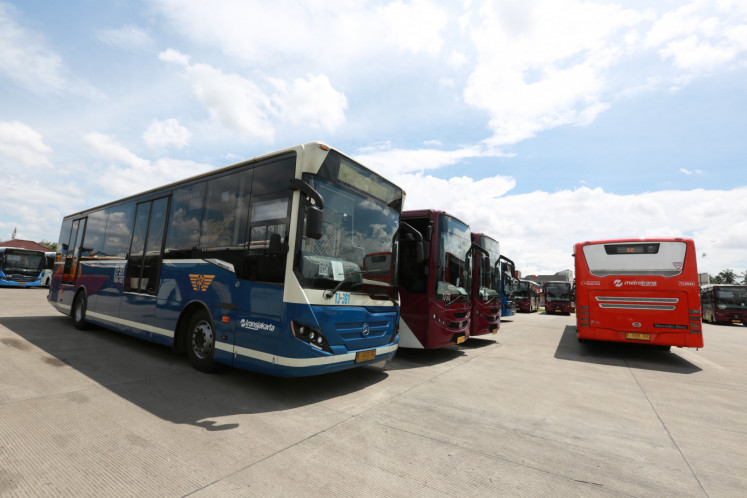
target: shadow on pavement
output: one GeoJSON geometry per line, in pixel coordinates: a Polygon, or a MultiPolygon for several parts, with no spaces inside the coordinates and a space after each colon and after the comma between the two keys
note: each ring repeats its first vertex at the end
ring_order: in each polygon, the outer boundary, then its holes
{"type": "MultiPolygon", "coordinates": [[[[237,424],[216,425],[209,419],[235,414],[276,412],[314,404],[362,390],[387,378],[388,374],[379,367],[362,367],[340,372],[305,378],[280,378],[224,367],[211,374],[200,373],[192,368],[186,357],[174,354],[170,348],[95,326],[83,331],[74,328],[68,316],[0,317],[0,324],[21,338],[1,338],[2,344],[17,350],[12,354],[29,355],[29,361],[37,361],[40,353],[33,345],[42,350],[41,360],[48,365],[60,368],[71,368],[114,393],[161,418],[175,423],[196,425],[209,430],[223,430],[235,428],[237,424]]],[[[94,402],[84,389],[73,393],[77,401],[94,402]]]]}
{"type": "Polygon", "coordinates": [[[683,374],[690,374],[700,372],[701,368],[676,354],[674,349],[670,351],[662,351],[648,345],[642,344],[593,341],[583,344],[579,343],[576,336],[576,326],[567,325],[561,337],[554,356],[558,359],[623,367],[683,374]]]}
{"type": "Polygon", "coordinates": [[[493,345],[495,345],[498,341],[494,338],[495,336],[491,334],[476,337],[472,337],[462,344],[461,346],[466,349],[478,349],[493,345]]]}
{"type": "Polygon", "coordinates": [[[385,370],[399,370],[424,367],[436,365],[450,361],[465,355],[459,346],[449,346],[444,348],[432,349],[421,349],[399,348],[396,355],[393,360],[389,361],[385,370]]]}

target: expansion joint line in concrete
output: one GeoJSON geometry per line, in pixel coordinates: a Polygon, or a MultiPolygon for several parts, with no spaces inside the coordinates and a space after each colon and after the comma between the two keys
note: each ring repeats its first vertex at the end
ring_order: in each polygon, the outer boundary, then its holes
{"type": "Polygon", "coordinates": [[[692,466],[664,421],[645,390],[636,376],[632,368],[628,363],[627,358],[625,358],[624,361],[627,368],[642,393],[647,401],[653,412],[664,429],[670,440],[679,453],[696,481],[706,497],[710,496],[698,477],[692,466]]]}

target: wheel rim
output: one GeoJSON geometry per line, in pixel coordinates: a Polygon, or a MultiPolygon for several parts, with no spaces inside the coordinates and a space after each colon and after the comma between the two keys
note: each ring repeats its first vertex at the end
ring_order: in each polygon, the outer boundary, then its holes
{"type": "Polygon", "coordinates": [[[196,357],[200,359],[205,359],[209,357],[212,351],[214,339],[211,325],[206,321],[202,320],[195,325],[191,335],[192,349],[196,357]]]}

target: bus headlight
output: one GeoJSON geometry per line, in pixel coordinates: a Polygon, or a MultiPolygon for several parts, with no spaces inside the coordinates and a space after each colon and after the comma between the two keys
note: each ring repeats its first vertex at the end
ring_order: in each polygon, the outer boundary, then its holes
{"type": "Polygon", "coordinates": [[[322,350],[327,352],[331,352],[331,349],[325,337],[321,331],[308,325],[296,321],[292,321],[291,326],[293,334],[296,338],[308,344],[316,349],[322,350]]]}

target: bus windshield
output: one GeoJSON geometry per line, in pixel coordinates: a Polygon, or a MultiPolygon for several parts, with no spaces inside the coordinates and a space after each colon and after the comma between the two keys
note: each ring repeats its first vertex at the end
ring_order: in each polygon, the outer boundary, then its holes
{"type": "Polygon", "coordinates": [[[467,259],[471,244],[471,236],[469,227],[456,219],[442,214],[439,218],[439,233],[438,257],[436,264],[436,297],[447,302],[458,296],[469,297],[469,273],[471,269],[471,258],[467,259]]]}
{"type": "Polygon", "coordinates": [[[569,302],[571,299],[571,293],[570,284],[564,283],[547,283],[545,286],[546,294],[545,298],[547,302],[569,302]]]}
{"type": "Polygon", "coordinates": [[[741,287],[718,287],[715,289],[716,295],[716,306],[721,309],[743,310],[747,309],[747,286],[743,286],[741,287]]]}
{"type": "Polygon", "coordinates": [[[612,275],[656,275],[671,277],[679,275],[683,269],[686,250],[686,243],[677,241],[664,241],[660,242],[637,242],[594,244],[584,246],[583,251],[590,273],[596,276],[601,277],[612,275]]]}
{"type": "MultiPolygon", "coordinates": [[[[350,178],[352,168],[349,164],[346,169],[341,168],[340,175],[341,181],[334,181],[321,175],[305,175],[305,180],[324,198],[322,237],[317,240],[302,236],[300,250],[296,257],[295,267],[299,270],[301,283],[305,288],[320,289],[336,289],[351,292],[382,293],[395,299],[394,272],[396,262],[392,260],[395,233],[397,232],[401,197],[393,202],[386,196],[393,185],[367,171],[366,182],[358,182],[357,186],[367,188],[367,192],[346,185],[343,179],[350,178]]],[[[362,176],[363,170],[359,169],[354,173],[362,176]]]]}
{"type": "Polygon", "coordinates": [[[530,299],[530,289],[531,291],[530,283],[525,281],[520,281],[515,284],[513,288],[514,291],[512,297],[515,299],[530,299]]]}
{"type": "Polygon", "coordinates": [[[480,245],[487,250],[490,256],[489,259],[481,258],[483,263],[479,270],[479,294],[482,299],[486,301],[494,299],[499,296],[501,281],[499,258],[500,254],[498,242],[483,235],[480,239],[480,245]]]}
{"type": "Polygon", "coordinates": [[[8,249],[5,253],[2,269],[6,275],[14,274],[18,274],[37,277],[44,267],[44,253],[40,252],[14,251],[13,249],[8,249]]]}

